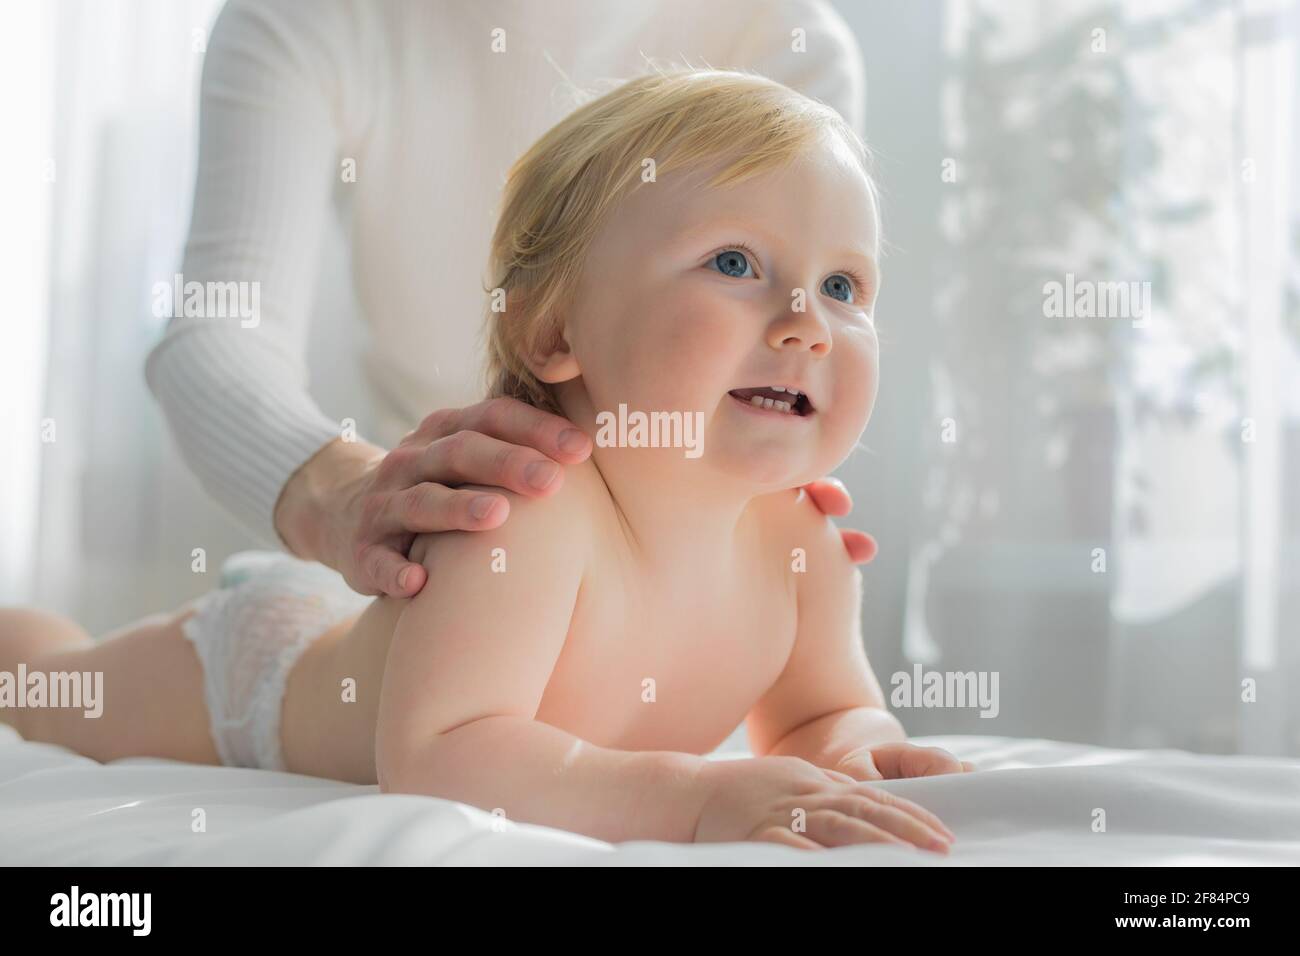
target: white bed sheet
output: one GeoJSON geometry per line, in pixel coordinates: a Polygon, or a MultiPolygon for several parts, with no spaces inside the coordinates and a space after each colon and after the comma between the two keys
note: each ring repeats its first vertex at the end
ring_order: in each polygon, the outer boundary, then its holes
{"type": "Polygon", "coordinates": [[[833,865],[1201,865],[1300,864],[1300,760],[1211,756],[1172,751],[1124,751],[1054,741],[971,736],[920,738],[918,742],[940,746],[981,766],[979,773],[887,782],[882,785],[934,810],[959,838],[948,859],[908,848],[862,846],[815,853],[759,844],[689,845],[643,842],[612,845],[559,830],[498,822],[481,810],[436,798],[379,794],[376,789],[295,775],[134,758],[103,765],[60,748],[26,742],[8,727],[0,727],[0,864],[121,865],[549,864],[564,865],[712,864],[833,865]],[[1092,832],[1093,808],[1106,810],[1106,832],[1092,832]],[[195,808],[205,812],[207,832],[192,832],[195,808]]]}

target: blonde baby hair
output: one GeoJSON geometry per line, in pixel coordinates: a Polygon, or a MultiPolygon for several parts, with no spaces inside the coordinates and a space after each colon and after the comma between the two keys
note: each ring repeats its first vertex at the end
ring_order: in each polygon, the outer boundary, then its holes
{"type": "Polygon", "coordinates": [[[509,396],[546,410],[560,411],[549,386],[535,377],[524,359],[560,337],[563,317],[578,286],[588,248],[610,211],[641,182],[646,160],[652,160],[655,178],[674,169],[700,168],[711,162],[724,163],[707,185],[721,188],[789,164],[831,132],[837,134],[858,160],[874,194],[869,151],[850,125],[832,108],[765,77],[744,72],[689,68],[653,72],[633,79],[580,107],[553,127],[510,167],[489,254],[490,296],[494,291],[499,308],[487,312],[487,397],[509,396]]]}

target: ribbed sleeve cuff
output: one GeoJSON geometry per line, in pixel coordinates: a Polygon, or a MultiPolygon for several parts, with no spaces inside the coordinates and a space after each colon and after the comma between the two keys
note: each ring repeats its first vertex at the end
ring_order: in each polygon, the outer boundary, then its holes
{"type": "Polygon", "coordinates": [[[263,334],[231,324],[206,322],[172,330],[150,353],[145,364],[145,381],[162,407],[183,457],[204,488],[244,527],[266,543],[282,549],[284,545],[273,527],[273,512],[280,493],[290,476],[323,446],[340,435],[340,426],[322,413],[307,393],[305,370],[263,334]]]}

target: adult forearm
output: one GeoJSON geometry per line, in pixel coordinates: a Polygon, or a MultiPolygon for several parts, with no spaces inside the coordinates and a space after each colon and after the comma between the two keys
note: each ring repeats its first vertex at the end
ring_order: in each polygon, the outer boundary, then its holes
{"type": "Polygon", "coordinates": [[[275,503],[291,475],[310,457],[339,435],[339,425],[321,413],[310,397],[298,368],[255,330],[244,330],[235,325],[178,319],[150,354],[144,369],[149,386],[162,408],[181,454],[204,488],[246,528],[268,541],[276,541],[273,517],[275,503]]]}
{"type": "Polygon", "coordinates": [[[806,723],[787,734],[770,750],[769,755],[798,756],[820,767],[833,768],[846,754],[864,747],[906,740],[906,734],[900,722],[888,711],[875,707],[858,707],[828,714],[806,723]]]}
{"type": "Polygon", "coordinates": [[[347,35],[335,30],[345,12],[311,11],[311,30],[299,29],[265,5],[229,3],[219,13],[209,33],[200,94],[200,130],[193,206],[180,274],[187,290],[195,283],[207,288],[197,311],[174,301],[166,335],[150,354],[144,372],[186,462],[207,491],[246,528],[265,541],[278,543],[273,520],[274,505],[291,474],[340,432],[339,423],[324,415],[309,395],[306,355],[320,245],[328,230],[338,142],[332,84],[356,91],[352,82],[305,65],[339,60],[316,46],[324,38],[347,35]],[[213,287],[240,283],[240,304],[247,289],[252,310],[232,317],[228,306],[213,303],[213,287]]]}
{"type": "Polygon", "coordinates": [[[418,751],[396,760],[380,760],[379,781],[384,792],[420,793],[474,805],[489,811],[500,810],[508,820],[554,827],[612,842],[643,840],[690,842],[707,795],[699,773],[707,762],[703,757],[668,751],[632,752],[599,747],[552,726],[522,717],[495,716],[479,719],[437,737],[418,751]]]}

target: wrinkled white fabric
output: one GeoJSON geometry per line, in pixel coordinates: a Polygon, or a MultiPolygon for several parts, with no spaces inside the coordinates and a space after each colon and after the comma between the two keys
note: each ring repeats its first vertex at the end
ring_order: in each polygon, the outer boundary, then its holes
{"type": "Polygon", "coordinates": [[[916,738],[979,764],[981,772],[885,782],[880,786],[934,810],[958,836],[948,858],[906,848],[878,845],[839,848],[818,853],[762,844],[681,845],[646,841],[613,845],[556,829],[512,824],[474,807],[432,797],[379,793],[376,788],[289,774],[133,758],[103,765],[62,748],[24,742],[8,727],[0,725],[0,864],[119,865],[912,865],[1300,865],[1300,762],[1286,759],[1203,755],[1172,751],[1129,751],[1044,740],[985,737],[916,738]],[[206,831],[197,834],[192,825],[194,808],[205,809],[206,831]],[[1106,832],[1093,831],[1094,809],[1106,809],[1106,832]]]}

